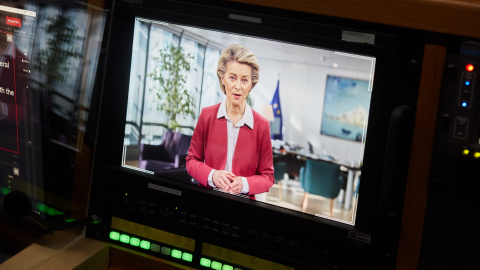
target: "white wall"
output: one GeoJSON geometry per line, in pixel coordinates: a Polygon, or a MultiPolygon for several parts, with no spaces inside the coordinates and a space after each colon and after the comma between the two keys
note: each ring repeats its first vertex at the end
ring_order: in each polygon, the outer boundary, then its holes
{"type": "Polygon", "coordinates": [[[316,48],[278,42],[226,33],[185,27],[188,31],[207,40],[212,44],[217,44],[219,49],[235,43],[244,45],[253,51],[259,61],[260,67],[260,81],[250,94],[254,101],[253,109],[260,113],[263,105],[270,103],[275,91],[278,79],[280,79],[280,96],[284,128],[284,140],[290,143],[294,143],[308,149],[308,140],[313,145],[315,153],[321,154],[324,147],[328,154],[340,160],[360,162],[363,156],[361,143],[320,135],[323,107],[323,102],[327,75],[331,75],[366,80],[370,79],[372,64],[372,60],[359,57],[354,57],[316,48]],[[332,67],[334,63],[338,64],[337,68],[332,67]]]}
{"type": "Polygon", "coordinates": [[[320,134],[323,109],[323,102],[327,75],[339,76],[367,80],[370,76],[369,72],[364,72],[324,66],[279,61],[272,59],[263,59],[259,55],[259,60],[261,69],[259,82],[251,94],[254,101],[254,109],[260,111],[262,104],[269,104],[274,94],[277,84],[277,80],[280,79],[280,99],[282,111],[284,129],[284,141],[295,144],[308,149],[308,140],[313,145],[315,153],[321,154],[323,149],[330,155],[340,160],[360,162],[363,156],[361,143],[336,138],[320,134]]]}

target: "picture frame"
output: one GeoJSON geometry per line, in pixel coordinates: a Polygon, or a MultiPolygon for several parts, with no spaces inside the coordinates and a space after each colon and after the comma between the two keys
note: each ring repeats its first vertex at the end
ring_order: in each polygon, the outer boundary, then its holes
{"type": "Polygon", "coordinates": [[[369,112],[371,94],[371,81],[332,75],[327,75],[324,99],[321,129],[319,134],[357,142],[364,142],[369,112]]]}

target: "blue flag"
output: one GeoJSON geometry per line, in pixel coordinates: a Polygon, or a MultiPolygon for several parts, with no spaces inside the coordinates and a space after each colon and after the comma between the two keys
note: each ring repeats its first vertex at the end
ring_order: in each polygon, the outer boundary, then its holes
{"type": "Polygon", "coordinates": [[[279,87],[279,82],[278,80],[276,90],[272,99],[271,104],[273,109],[274,121],[270,122],[271,134],[271,138],[274,139],[283,140],[283,136],[282,129],[283,126],[282,113],[280,102],[279,87]]]}

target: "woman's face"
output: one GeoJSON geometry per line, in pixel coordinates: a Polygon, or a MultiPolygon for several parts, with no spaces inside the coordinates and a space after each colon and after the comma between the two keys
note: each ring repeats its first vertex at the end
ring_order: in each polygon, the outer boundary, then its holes
{"type": "Polygon", "coordinates": [[[252,87],[252,83],[251,78],[252,70],[249,65],[240,63],[235,61],[227,63],[226,71],[222,79],[222,83],[225,87],[226,98],[226,102],[230,105],[237,106],[242,106],[245,102],[248,95],[252,87]]]}

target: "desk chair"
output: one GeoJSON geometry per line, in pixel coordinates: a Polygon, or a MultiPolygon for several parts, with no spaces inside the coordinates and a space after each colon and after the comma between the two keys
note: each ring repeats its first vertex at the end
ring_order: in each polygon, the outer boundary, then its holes
{"type": "Polygon", "coordinates": [[[333,213],[333,200],[338,196],[343,185],[343,178],[340,171],[340,165],[333,164],[325,162],[307,159],[305,168],[300,168],[300,183],[305,192],[302,203],[302,211],[305,212],[308,204],[308,198],[309,194],[313,194],[328,198],[330,199],[330,217],[333,213]]]}
{"type": "Polygon", "coordinates": [[[279,162],[274,163],[274,175],[275,183],[278,184],[279,194],[279,200],[282,200],[282,194],[283,190],[282,187],[282,183],[285,177],[284,175],[285,175],[287,168],[287,162],[283,161],[279,161],[279,162]]]}

